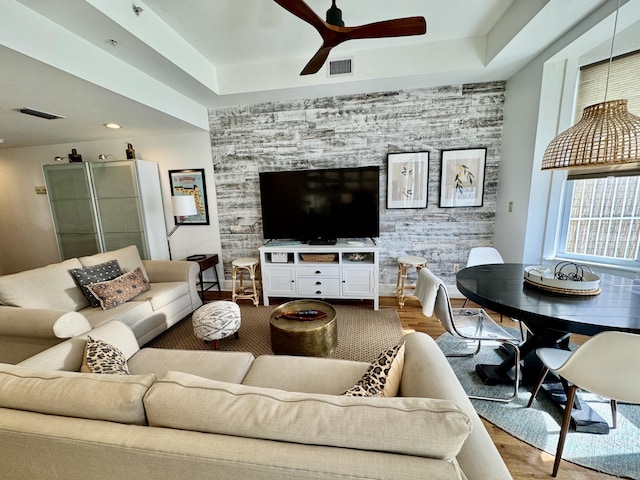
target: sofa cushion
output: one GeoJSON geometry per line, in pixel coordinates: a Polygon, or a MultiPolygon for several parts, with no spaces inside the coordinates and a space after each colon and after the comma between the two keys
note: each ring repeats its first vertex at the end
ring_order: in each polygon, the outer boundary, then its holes
{"type": "Polygon", "coordinates": [[[78,258],[82,266],[94,266],[112,260],[117,260],[123,273],[130,272],[139,267],[143,273],[145,279],[149,280],[147,273],[136,246],[133,245],[119,249],[78,258]]]}
{"type": "Polygon", "coordinates": [[[308,393],[318,393],[334,395],[339,395],[352,386],[360,379],[369,366],[369,363],[319,357],[276,355],[261,355],[254,362],[242,383],[249,386],[273,388],[283,390],[308,393]]]}
{"type": "Polygon", "coordinates": [[[146,291],[136,298],[137,301],[150,301],[153,311],[161,309],[179,298],[188,297],[189,293],[189,284],[186,282],[165,282],[150,284],[150,289],[146,291]]]}
{"type": "Polygon", "coordinates": [[[378,356],[355,386],[347,390],[343,395],[364,397],[369,396],[393,397],[397,395],[400,383],[404,361],[404,341],[394,347],[383,352],[378,356]]]}
{"type": "Polygon", "coordinates": [[[83,267],[77,259],[70,259],[59,263],[37,268],[14,274],[0,276],[0,303],[7,305],[21,307],[54,309],[66,311],[77,311],[88,306],[88,301],[69,272],[70,270],[83,267]]]}
{"type": "Polygon", "coordinates": [[[88,335],[83,356],[83,360],[80,371],[84,373],[109,374],[129,375],[129,371],[127,365],[127,360],[124,354],[116,347],[99,339],[94,339],[88,335]]]}
{"type": "Polygon", "coordinates": [[[38,370],[14,365],[0,364],[0,407],[30,411],[54,415],[110,421],[121,423],[145,425],[146,421],[143,397],[156,378],[154,374],[135,376],[87,374],[82,373],[38,370]]]}
{"type": "Polygon", "coordinates": [[[106,310],[91,308],[87,308],[81,311],[81,312],[87,319],[91,325],[95,328],[114,320],[119,321],[129,326],[131,326],[137,322],[148,317],[153,313],[150,302],[140,301],[136,299],[117,306],[110,310],[106,310]]]}
{"type": "Polygon", "coordinates": [[[78,283],[86,297],[92,307],[100,307],[100,301],[88,288],[89,284],[111,280],[122,275],[122,272],[116,259],[111,261],[90,267],[86,267],[79,269],[73,269],[70,271],[78,283]]]}
{"type": "Polygon", "coordinates": [[[143,348],[127,361],[130,374],[139,374],[154,373],[160,378],[169,371],[179,371],[215,380],[234,383],[242,383],[254,360],[253,354],[245,352],[185,350],[153,348],[143,348]]]}
{"type": "Polygon", "coordinates": [[[150,289],[150,284],[145,278],[140,268],[138,266],[136,269],[111,280],[91,284],[87,287],[94,296],[98,299],[103,310],[108,310],[128,301],[136,297],[142,293],[150,289]]]}
{"type": "Polygon", "coordinates": [[[150,388],[144,400],[149,425],[295,443],[331,446],[420,456],[448,460],[454,459],[471,430],[470,419],[452,402],[447,400],[418,398],[365,398],[291,392],[220,382],[177,372],[169,372],[150,388]]]}

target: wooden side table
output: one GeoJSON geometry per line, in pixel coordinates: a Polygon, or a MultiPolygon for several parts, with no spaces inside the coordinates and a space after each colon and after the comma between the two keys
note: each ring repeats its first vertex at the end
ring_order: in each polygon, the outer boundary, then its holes
{"type": "Polygon", "coordinates": [[[182,260],[193,261],[199,264],[200,269],[199,276],[200,295],[202,300],[204,301],[204,293],[216,285],[220,294],[221,292],[221,288],[216,267],[219,261],[218,254],[202,254],[200,255],[192,255],[182,260]],[[215,277],[215,281],[211,282],[205,282],[203,279],[203,272],[213,267],[215,277]]]}

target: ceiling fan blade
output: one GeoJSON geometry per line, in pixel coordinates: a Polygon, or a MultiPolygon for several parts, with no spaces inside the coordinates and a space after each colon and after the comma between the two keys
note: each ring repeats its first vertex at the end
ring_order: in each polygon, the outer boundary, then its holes
{"type": "Polygon", "coordinates": [[[313,26],[318,32],[322,33],[326,26],[325,22],[302,0],[273,0],[279,5],[294,15],[313,26]]]}
{"type": "Polygon", "coordinates": [[[421,35],[426,33],[426,20],[422,17],[409,17],[378,22],[354,27],[347,27],[345,33],[348,39],[380,38],[406,36],[421,35]]]}
{"type": "Polygon", "coordinates": [[[327,59],[332,47],[324,44],[316,53],[307,64],[299,75],[305,75],[317,73],[320,69],[327,59]]]}

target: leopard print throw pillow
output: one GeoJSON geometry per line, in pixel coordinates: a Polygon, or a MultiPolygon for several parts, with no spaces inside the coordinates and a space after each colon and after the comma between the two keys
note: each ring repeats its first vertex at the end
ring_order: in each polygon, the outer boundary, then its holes
{"type": "Polygon", "coordinates": [[[404,362],[404,341],[392,348],[382,352],[374,362],[370,366],[361,379],[354,386],[342,394],[346,396],[373,397],[394,396],[397,392],[397,384],[389,391],[390,382],[399,384],[399,378],[402,372],[402,366],[404,362]]]}
{"type": "Polygon", "coordinates": [[[98,339],[94,339],[88,335],[84,354],[83,363],[81,367],[81,373],[113,374],[128,375],[129,372],[125,355],[116,347],[98,339]]]}

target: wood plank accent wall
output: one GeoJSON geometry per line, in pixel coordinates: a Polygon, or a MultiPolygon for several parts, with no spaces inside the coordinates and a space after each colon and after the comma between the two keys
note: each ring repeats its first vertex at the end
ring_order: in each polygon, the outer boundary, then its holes
{"type": "Polygon", "coordinates": [[[454,281],[453,264],[465,265],[469,247],[479,245],[492,245],[502,131],[505,82],[492,82],[312,99],[210,109],[209,118],[225,276],[229,278],[231,260],[235,258],[258,255],[258,247],[263,243],[258,175],[262,171],[379,165],[381,171],[380,192],[380,231],[379,244],[381,248],[380,284],[395,284],[397,271],[396,257],[403,255],[420,255],[428,259],[430,269],[449,283],[454,281]],[[484,206],[476,208],[439,208],[441,149],[487,147],[484,206]],[[387,153],[430,151],[428,204],[426,209],[386,209],[387,153]]]}

